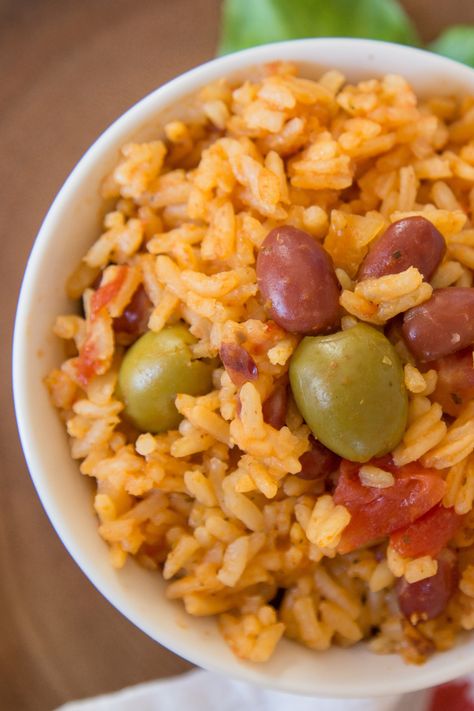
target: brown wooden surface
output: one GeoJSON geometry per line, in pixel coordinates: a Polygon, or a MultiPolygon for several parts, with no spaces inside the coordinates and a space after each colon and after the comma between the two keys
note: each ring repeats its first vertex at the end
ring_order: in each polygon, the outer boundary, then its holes
{"type": "MultiPolygon", "coordinates": [[[[0,711],[47,711],[68,700],[101,693],[145,680],[180,673],[190,666],[146,637],[120,616],[93,588],[66,553],[44,515],[26,471],[17,438],[10,396],[9,344],[18,289],[27,256],[44,213],[67,174],[93,139],[129,105],[164,81],[212,56],[216,45],[219,0],[0,0],[0,233],[2,241],[1,276],[1,391],[4,395],[0,420],[1,494],[0,537],[0,711]]],[[[432,38],[447,22],[474,21],[474,0],[404,0],[426,40],[432,38]]]]}

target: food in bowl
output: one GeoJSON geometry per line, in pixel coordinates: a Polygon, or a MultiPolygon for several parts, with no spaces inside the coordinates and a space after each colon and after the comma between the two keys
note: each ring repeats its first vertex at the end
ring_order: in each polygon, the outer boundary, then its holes
{"type": "Polygon", "coordinates": [[[245,82],[220,81],[202,89],[180,119],[157,127],[155,141],[124,146],[119,164],[103,184],[104,201],[115,201],[100,234],[66,285],[83,312],[58,317],[53,331],[66,342],[66,360],[45,379],[68,430],[72,455],[96,485],[94,507],[114,565],[121,568],[128,556],[165,576],[168,598],[182,600],[189,615],[216,615],[224,638],[239,657],[260,662],[269,659],[283,634],[317,651],[366,639],[375,653],[399,652],[407,662],[422,663],[432,652],[453,646],[457,633],[474,626],[474,484],[473,273],[474,141],[473,100],[442,97],[419,101],[405,79],[393,75],[349,85],[338,71],[328,71],[316,81],[303,78],[292,64],[275,63],[256,69],[245,82]]]}

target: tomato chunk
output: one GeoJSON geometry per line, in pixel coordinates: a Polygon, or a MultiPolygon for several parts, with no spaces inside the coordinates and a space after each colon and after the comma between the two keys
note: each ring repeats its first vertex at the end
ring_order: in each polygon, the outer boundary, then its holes
{"type": "Polygon", "coordinates": [[[362,486],[358,475],[361,465],[345,460],[341,462],[339,479],[334,494],[335,504],[343,504],[351,513],[351,521],[343,533],[337,552],[346,553],[365,545],[371,544],[401,528],[407,526],[427,512],[441,500],[445,492],[446,486],[438,471],[425,468],[417,462],[411,463],[399,468],[394,465],[390,455],[373,461],[370,463],[391,472],[395,479],[393,486],[384,489],[362,486]]]}
{"type": "Polygon", "coordinates": [[[87,327],[87,336],[80,350],[76,365],[78,378],[83,387],[86,387],[92,377],[99,372],[101,365],[100,354],[98,351],[96,339],[94,332],[94,322],[97,322],[97,318],[99,314],[119,292],[127,276],[128,270],[127,266],[122,265],[117,267],[116,275],[114,279],[106,284],[99,287],[93,294],[91,298],[90,309],[90,317],[87,327]]]}
{"type": "Polygon", "coordinates": [[[88,339],[83,345],[76,363],[76,370],[78,379],[82,386],[86,387],[91,379],[97,373],[97,367],[99,363],[97,351],[95,343],[92,339],[88,339]]]}
{"type": "Polygon", "coordinates": [[[262,410],[264,421],[276,429],[281,429],[286,423],[286,419],[288,400],[288,378],[285,374],[276,382],[275,387],[272,393],[263,403],[262,410]]]}
{"type": "Polygon", "coordinates": [[[394,532],[390,538],[391,545],[401,556],[414,558],[426,555],[437,556],[455,534],[462,520],[462,516],[458,515],[453,508],[445,508],[440,503],[411,524],[394,532]]]}
{"type": "Polygon", "coordinates": [[[125,280],[128,272],[128,267],[124,265],[116,266],[117,273],[114,279],[106,284],[98,288],[91,297],[91,320],[94,320],[99,312],[117,295],[125,280]]]}

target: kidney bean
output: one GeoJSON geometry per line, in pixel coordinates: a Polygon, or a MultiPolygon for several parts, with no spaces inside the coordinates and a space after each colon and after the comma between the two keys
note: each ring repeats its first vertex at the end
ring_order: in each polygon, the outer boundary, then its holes
{"type": "Polygon", "coordinates": [[[359,280],[400,273],[412,266],[417,268],[427,281],[430,278],[442,260],[446,250],[445,240],[441,234],[431,222],[420,216],[413,216],[398,221],[392,224],[371,248],[362,263],[358,275],[359,280]]]}
{"type": "MultiPolygon", "coordinates": [[[[236,445],[229,449],[229,453],[228,464],[229,472],[237,468],[240,458],[246,454],[236,445]]],[[[239,408],[241,408],[240,401],[239,399],[237,402],[239,408]]]]}
{"type": "Polygon", "coordinates": [[[277,381],[272,394],[263,402],[262,410],[264,421],[276,429],[280,429],[286,424],[286,418],[288,399],[288,377],[284,376],[277,381]]]}
{"type": "Polygon", "coordinates": [[[238,387],[242,386],[246,382],[255,380],[258,376],[258,372],[257,367],[253,359],[244,347],[236,343],[229,342],[227,343],[222,343],[219,352],[220,357],[229,376],[234,384],[238,387]]]}
{"type": "Polygon", "coordinates": [[[285,595],[287,591],[286,588],[280,587],[276,589],[274,597],[270,600],[268,604],[269,604],[277,610],[279,610],[283,602],[285,595]]]}
{"type": "Polygon", "coordinates": [[[98,274],[95,277],[90,286],[91,289],[95,290],[99,288],[102,280],[103,274],[103,270],[100,270],[98,274]]]}
{"type": "Polygon", "coordinates": [[[461,350],[474,342],[474,288],[466,287],[451,287],[435,290],[429,300],[424,303],[409,310],[405,313],[402,331],[406,342],[413,355],[421,362],[425,362],[438,359],[461,350]]]}
{"type": "Polygon", "coordinates": [[[414,615],[416,619],[431,619],[436,617],[444,611],[457,586],[459,576],[457,567],[455,554],[450,549],[446,549],[437,556],[438,570],[434,576],[411,584],[402,579],[398,586],[398,600],[400,609],[403,615],[410,620],[414,615]]]}
{"type": "Polygon", "coordinates": [[[434,362],[430,365],[438,371],[438,377],[436,387],[432,395],[433,400],[441,404],[444,412],[455,417],[458,416],[464,404],[470,400],[474,399],[474,379],[473,352],[470,348],[444,357],[434,362]]]}
{"type": "Polygon", "coordinates": [[[265,307],[276,323],[287,331],[309,334],[317,334],[331,331],[337,327],[340,318],[339,297],[339,285],[331,259],[322,247],[307,233],[291,226],[283,226],[274,229],[267,235],[259,252],[256,265],[258,284],[265,301],[265,307]]]}
{"type": "Polygon", "coordinates": [[[134,293],[129,303],[120,317],[115,318],[113,322],[113,328],[116,333],[124,333],[137,337],[145,333],[148,329],[148,322],[152,308],[152,303],[148,297],[143,286],[141,284],[134,293]]]}
{"type": "Polygon", "coordinates": [[[333,472],[338,468],[341,458],[326,447],[312,436],[310,436],[311,449],[303,454],[299,460],[302,466],[301,471],[296,475],[300,478],[307,480],[314,480],[324,478],[333,472]]]}

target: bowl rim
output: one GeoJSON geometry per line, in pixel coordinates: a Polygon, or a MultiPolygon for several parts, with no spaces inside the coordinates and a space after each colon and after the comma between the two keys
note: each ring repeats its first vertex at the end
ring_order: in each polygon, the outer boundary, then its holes
{"type": "Polygon", "coordinates": [[[42,479],[39,452],[41,447],[28,414],[29,396],[22,374],[28,366],[28,340],[25,326],[30,309],[35,297],[33,287],[42,257],[54,239],[56,225],[62,212],[88,172],[101,161],[101,156],[113,147],[119,147],[122,134],[131,132],[141,121],[190,95],[200,87],[222,76],[231,75],[259,64],[281,58],[291,60],[291,52],[295,47],[312,48],[315,43],[330,50],[341,45],[355,51],[388,50],[394,57],[411,54],[414,61],[421,55],[429,54],[434,65],[433,70],[450,67],[467,83],[474,80],[474,70],[453,60],[417,48],[375,40],[331,37],[293,40],[254,47],[208,61],[174,78],[152,91],[133,105],[106,128],[92,144],[72,170],[55,197],[41,225],[29,255],[20,290],[15,320],[13,340],[12,374],[14,402],[18,431],[29,472],[45,512],[68,552],[97,590],[122,614],[146,634],[178,655],[210,670],[231,677],[288,693],[327,696],[337,696],[342,698],[389,695],[414,691],[445,682],[472,671],[474,664],[474,648],[470,655],[452,659],[444,655],[445,663],[442,670],[430,671],[429,664],[419,667],[416,677],[402,678],[385,683],[375,678],[371,686],[368,682],[337,687],[321,678],[303,688],[285,677],[268,679],[263,673],[241,664],[234,667],[201,650],[197,651],[166,634],[159,636],[149,628],[136,609],[128,604],[126,594],[120,600],[108,591],[108,584],[94,567],[79,541],[69,531],[63,515],[55,506],[49,494],[49,488],[42,479]]]}

